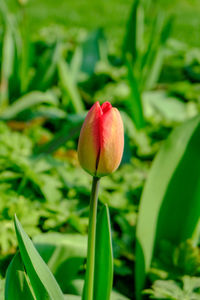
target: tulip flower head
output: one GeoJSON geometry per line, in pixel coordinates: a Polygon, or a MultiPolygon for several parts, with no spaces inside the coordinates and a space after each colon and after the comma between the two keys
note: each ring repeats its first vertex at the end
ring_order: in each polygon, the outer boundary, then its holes
{"type": "Polygon", "coordinates": [[[92,107],[88,113],[82,127],[80,134],[78,146],[78,155],[81,166],[89,173],[93,176],[97,177],[101,177],[109,174],[116,170],[120,164],[123,153],[124,143],[124,134],[123,123],[119,111],[115,108],[108,102],[103,103],[101,107],[98,101],[92,107]]]}

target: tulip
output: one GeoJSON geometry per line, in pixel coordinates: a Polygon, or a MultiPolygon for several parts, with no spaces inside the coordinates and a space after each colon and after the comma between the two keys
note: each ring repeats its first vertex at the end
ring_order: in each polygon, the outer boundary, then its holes
{"type": "Polygon", "coordinates": [[[79,139],[78,148],[78,155],[81,166],[89,173],[93,176],[97,177],[101,177],[109,174],[116,170],[120,164],[123,152],[124,144],[124,136],[123,123],[119,111],[115,108],[108,102],[103,103],[101,107],[98,101],[92,107],[88,113],[82,127],[79,139]]]}
{"type": "Polygon", "coordinates": [[[94,300],[94,275],[95,260],[96,226],[98,199],[98,194],[100,178],[101,177],[111,173],[117,169],[121,161],[124,145],[124,136],[123,123],[119,111],[108,102],[103,103],[100,107],[99,102],[96,102],[89,111],[83,124],[80,134],[78,146],[78,155],[81,166],[89,173],[93,176],[92,188],[90,200],[89,226],[88,233],[87,264],[84,289],[82,300],[94,300]]]}

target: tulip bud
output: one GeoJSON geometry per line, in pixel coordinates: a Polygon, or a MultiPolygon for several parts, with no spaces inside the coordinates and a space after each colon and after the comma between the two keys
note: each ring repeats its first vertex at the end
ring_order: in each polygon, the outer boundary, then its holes
{"type": "Polygon", "coordinates": [[[117,169],[121,161],[124,145],[124,134],[123,123],[119,111],[115,108],[108,102],[103,103],[101,107],[98,101],[92,107],[88,113],[82,127],[80,134],[78,146],[78,155],[81,166],[89,173],[94,176],[99,177],[107,175],[111,173],[117,169]]]}

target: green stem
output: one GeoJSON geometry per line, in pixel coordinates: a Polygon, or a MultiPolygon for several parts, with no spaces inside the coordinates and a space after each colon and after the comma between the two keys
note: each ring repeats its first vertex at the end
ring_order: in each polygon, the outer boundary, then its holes
{"type": "Polygon", "coordinates": [[[92,189],[91,193],[90,204],[89,224],[88,241],[87,260],[87,264],[86,275],[83,299],[88,300],[93,300],[94,279],[95,256],[95,252],[96,232],[96,227],[97,211],[98,197],[99,183],[100,178],[94,177],[93,178],[92,189]]]}

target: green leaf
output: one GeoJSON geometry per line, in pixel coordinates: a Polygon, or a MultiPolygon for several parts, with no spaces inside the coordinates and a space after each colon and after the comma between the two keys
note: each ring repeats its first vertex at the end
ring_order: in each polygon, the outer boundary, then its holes
{"type": "Polygon", "coordinates": [[[151,118],[155,118],[156,114],[163,118],[165,120],[169,122],[169,121],[180,122],[185,121],[189,116],[186,103],[185,103],[178,98],[170,96],[165,92],[161,91],[157,90],[159,91],[150,91],[143,93],[143,100],[144,110],[146,113],[146,117],[151,118]]]}
{"type": "Polygon", "coordinates": [[[126,104],[128,109],[130,113],[130,115],[136,126],[138,130],[139,129],[143,128],[145,126],[145,122],[143,112],[142,101],[139,89],[139,84],[134,74],[134,73],[131,62],[127,60],[128,76],[128,80],[131,92],[126,104]]]}
{"type": "Polygon", "coordinates": [[[181,279],[182,283],[181,285],[180,283],[173,280],[156,280],[153,285],[151,289],[145,290],[144,293],[152,296],[149,298],[158,299],[163,299],[184,300],[190,300],[188,299],[200,300],[200,296],[198,292],[198,290],[200,287],[200,278],[196,277],[194,277],[185,276],[181,279]]]}
{"type": "Polygon", "coordinates": [[[153,254],[159,251],[159,245],[161,240],[167,240],[174,244],[178,244],[183,241],[191,237],[197,225],[200,215],[200,203],[199,199],[200,195],[200,159],[199,161],[200,145],[199,141],[200,133],[200,118],[199,116],[188,121],[176,128],[162,146],[153,164],[143,192],[140,206],[137,229],[136,266],[136,279],[137,299],[141,298],[140,294],[144,284],[146,271],[147,273],[151,265],[153,254]]]}
{"type": "Polygon", "coordinates": [[[172,16],[163,22],[161,17],[158,16],[157,18],[158,20],[156,24],[155,22],[155,28],[157,25],[158,29],[153,30],[154,34],[156,34],[160,37],[158,39],[155,43],[151,43],[151,39],[148,43],[152,46],[148,49],[149,62],[148,60],[148,71],[146,74],[146,78],[143,78],[144,82],[145,89],[151,89],[154,87],[158,80],[160,75],[163,64],[164,58],[166,54],[166,42],[168,39],[170,35],[173,22],[172,16]]]}
{"type": "Polygon", "coordinates": [[[67,113],[63,110],[59,108],[54,106],[52,107],[44,105],[41,105],[33,111],[33,109],[30,109],[28,112],[26,109],[26,115],[28,120],[36,118],[41,117],[54,120],[61,119],[66,119],[67,113]]]}
{"type": "Polygon", "coordinates": [[[65,298],[63,299],[68,300],[81,300],[81,297],[76,295],[66,295],[64,296],[65,298]]]}
{"type": "Polygon", "coordinates": [[[75,51],[71,60],[70,67],[70,72],[72,79],[73,77],[74,82],[77,82],[78,80],[78,75],[80,71],[83,57],[83,53],[81,52],[83,52],[81,47],[77,47],[75,50],[75,51]]]}
{"type": "Polygon", "coordinates": [[[133,3],[133,4],[130,15],[127,25],[126,30],[124,41],[123,50],[123,54],[125,55],[125,59],[127,54],[127,53],[131,55],[132,60],[135,61],[137,56],[137,12],[139,4],[139,0],[135,0],[133,3]]]}
{"type": "Polygon", "coordinates": [[[36,296],[37,300],[42,300],[46,299],[53,300],[64,300],[64,296],[61,290],[52,274],[47,266],[38,253],[29,237],[27,236],[16,216],[15,217],[15,228],[19,245],[20,253],[24,264],[33,289],[36,296]]]}
{"type": "Polygon", "coordinates": [[[79,135],[81,127],[83,122],[83,118],[78,119],[77,121],[72,122],[68,119],[66,120],[68,120],[61,130],[56,134],[54,138],[47,143],[41,146],[37,149],[35,150],[36,154],[47,154],[51,153],[55,151],[60,147],[65,144],[68,140],[76,137],[79,135]]]}
{"type": "Polygon", "coordinates": [[[111,295],[113,279],[113,262],[112,243],[109,212],[108,205],[104,205],[99,214],[97,222],[96,233],[95,257],[95,261],[94,284],[94,295],[93,299],[98,300],[109,300],[111,295]]]}
{"type": "Polygon", "coordinates": [[[101,57],[101,53],[100,49],[103,42],[104,44],[105,40],[103,33],[103,30],[100,28],[91,33],[86,40],[82,45],[82,63],[81,70],[89,75],[91,75],[94,73],[95,67],[98,61],[100,61],[101,57]]]}
{"type": "Polygon", "coordinates": [[[13,36],[11,29],[9,25],[8,20],[6,26],[5,30],[3,43],[2,56],[1,77],[1,84],[0,97],[1,97],[0,101],[1,105],[7,105],[9,100],[9,79],[12,73],[13,69],[14,62],[15,48],[13,36]]]}
{"type": "Polygon", "coordinates": [[[87,251],[87,237],[79,234],[70,234],[50,233],[42,234],[34,238],[34,242],[38,250],[41,255],[45,260],[60,286],[63,292],[71,292],[67,289],[69,284],[77,275],[80,268],[84,263],[86,257],[87,251]],[[62,279],[65,278],[65,280],[62,279]]]}
{"type": "Polygon", "coordinates": [[[6,276],[5,291],[5,300],[19,300],[23,299],[30,300],[36,300],[35,296],[34,296],[29,283],[28,280],[27,276],[25,272],[23,264],[19,253],[17,253],[14,257],[9,266],[7,270],[6,276]]]}
{"type": "Polygon", "coordinates": [[[57,104],[57,100],[56,99],[51,93],[47,92],[45,93],[37,91],[33,91],[25,95],[18,99],[11,105],[5,110],[0,114],[0,119],[7,120],[7,119],[11,119],[15,117],[20,113],[27,109],[42,103],[46,103],[53,104],[53,105],[57,104]]]}
{"type": "Polygon", "coordinates": [[[2,68],[2,76],[6,78],[8,80],[11,75],[13,70],[14,54],[14,42],[12,32],[10,27],[8,23],[6,26],[4,37],[3,49],[2,68]]]}
{"type": "Polygon", "coordinates": [[[70,99],[75,112],[79,113],[83,112],[84,108],[84,105],[79,93],[77,86],[70,74],[70,70],[68,65],[66,61],[64,59],[60,59],[57,65],[58,67],[58,72],[61,85],[64,91],[69,97],[70,99]]]}
{"type": "Polygon", "coordinates": [[[53,83],[54,76],[56,72],[57,66],[57,64],[60,58],[61,54],[61,47],[60,43],[57,42],[51,54],[51,55],[48,56],[43,64],[41,64],[41,68],[38,73],[37,75],[39,75],[41,78],[40,82],[38,82],[38,76],[36,76],[35,77],[36,84],[38,85],[38,89],[40,89],[44,90],[52,85],[53,83]],[[45,73],[44,71],[45,69],[45,73]],[[39,73],[40,71],[40,75],[39,73]]]}
{"type": "Polygon", "coordinates": [[[6,293],[4,293],[5,289],[5,279],[1,279],[0,282],[0,300],[5,300],[4,294],[6,293]]]}
{"type": "Polygon", "coordinates": [[[111,296],[111,298],[109,299],[114,300],[130,300],[128,298],[121,294],[116,291],[112,291],[111,296]]]}
{"type": "Polygon", "coordinates": [[[20,38],[20,52],[17,54],[19,55],[18,59],[19,67],[18,65],[19,71],[18,69],[19,74],[20,84],[20,90],[21,94],[24,94],[28,92],[29,85],[31,76],[31,65],[33,57],[33,44],[30,39],[30,34],[26,18],[23,18],[23,21],[20,27],[19,25],[18,27],[20,38]]]}
{"type": "MultiPolygon", "coordinates": [[[[41,53],[40,57],[38,57],[37,64],[36,72],[30,83],[29,88],[31,90],[37,89],[38,90],[44,91],[53,86],[56,79],[57,73],[57,64],[61,56],[62,49],[62,45],[58,40],[57,42],[51,46],[45,48],[41,53]]],[[[33,45],[35,45],[34,42],[33,45]]]]}

